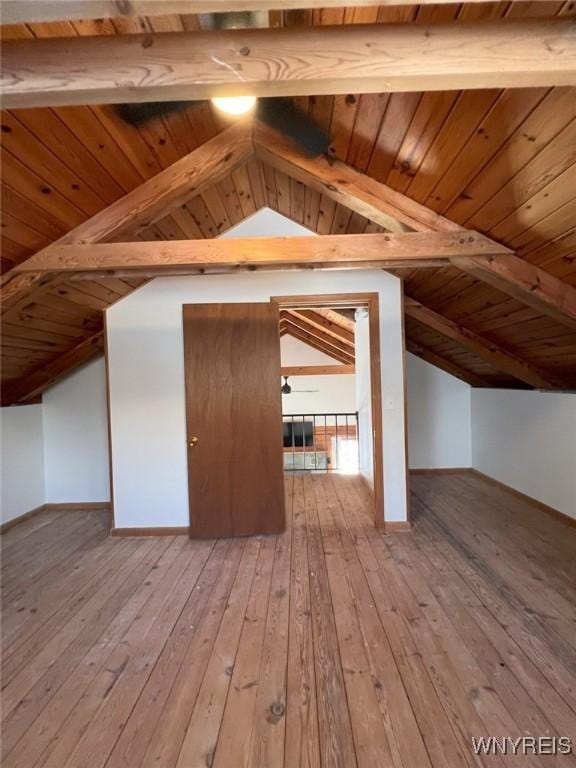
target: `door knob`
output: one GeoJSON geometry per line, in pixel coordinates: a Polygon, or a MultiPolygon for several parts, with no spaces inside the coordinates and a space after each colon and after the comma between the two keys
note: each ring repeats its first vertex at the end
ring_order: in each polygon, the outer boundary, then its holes
{"type": "Polygon", "coordinates": [[[197,444],[199,439],[199,438],[195,436],[191,438],[189,442],[189,447],[193,448],[197,444]]]}

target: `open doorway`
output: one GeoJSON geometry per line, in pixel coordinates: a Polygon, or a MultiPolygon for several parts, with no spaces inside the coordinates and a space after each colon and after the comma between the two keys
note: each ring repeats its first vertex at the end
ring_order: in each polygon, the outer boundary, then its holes
{"type": "Polygon", "coordinates": [[[306,309],[281,309],[280,315],[281,356],[282,370],[283,460],[284,471],[308,471],[359,474],[358,435],[358,407],[356,389],[355,354],[355,310],[336,310],[325,306],[306,309]]]}
{"type": "Polygon", "coordinates": [[[341,295],[282,297],[272,299],[279,305],[282,376],[283,464],[285,472],[305,472],[362,475],[374,497],[374,519],[377,526],[384,525],[383,495],[382,436],[378,301],[376,294],[341,295]]]}

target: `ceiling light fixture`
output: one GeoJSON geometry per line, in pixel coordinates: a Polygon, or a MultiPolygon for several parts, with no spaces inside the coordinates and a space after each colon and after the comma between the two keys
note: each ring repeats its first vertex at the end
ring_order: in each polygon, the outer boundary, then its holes
{"type": "Polygon", "coordinates": [[[240,97],[217,97],[212,99],[212,102],[217,109],[227,114],[238,116],[249,112],[256,104],[256,96],[242,96],[240,97]]]}

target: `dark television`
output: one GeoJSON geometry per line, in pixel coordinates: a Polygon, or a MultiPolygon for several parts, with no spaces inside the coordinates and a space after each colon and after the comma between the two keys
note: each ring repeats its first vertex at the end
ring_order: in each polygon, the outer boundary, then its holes
{"type": "Polygon", "coordinates": [[[296,421],[292,422],[286,421],[283,424],[283,446],[286,448],[292,448],[313,447],[314,443],[313,427],[313,423],[309,421],[296,421]]]}

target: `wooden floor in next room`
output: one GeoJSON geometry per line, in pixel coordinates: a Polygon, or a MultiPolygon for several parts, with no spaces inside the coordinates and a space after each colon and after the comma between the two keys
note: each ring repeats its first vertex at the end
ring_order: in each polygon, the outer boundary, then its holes
{"type": "Polygon", "coordinates": [[[110,539],[104,512],[45,512],[17,526],[3,536],[2,768],[242,768],[320,768],[471,768],[475,766],[576,767],[576,756],[538,757],[474,756],[471,747],[472,736],[576,735],[576,531],[527,502],[471,474],[412,477],[413,532],[383,535],[372,527],[365,487],[357,477],[288,475],[286,483],[290,524],[283,535],[218,541],[191,541],[184,537],[110,539]]]}

